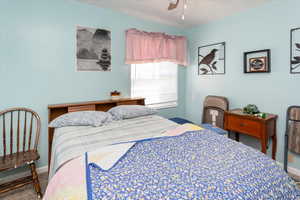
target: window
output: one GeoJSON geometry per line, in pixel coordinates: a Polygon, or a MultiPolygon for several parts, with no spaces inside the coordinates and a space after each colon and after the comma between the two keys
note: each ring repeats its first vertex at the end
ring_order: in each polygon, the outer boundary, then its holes
{"type": "Polygon", "coordinates": [[[142,97],[146,98],[146,105],[157,108],[162,108],[173,107],[177,106],[177,64],[172,63],[168,62],[163,62],[159,63],[135,64],[131,65],[131,97],[142,97]]]}

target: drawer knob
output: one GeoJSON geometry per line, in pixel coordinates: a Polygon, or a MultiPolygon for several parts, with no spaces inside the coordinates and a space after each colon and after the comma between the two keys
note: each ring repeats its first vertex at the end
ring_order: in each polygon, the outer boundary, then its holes
{"type": "Polygon", "coordinates": [[[246,125],[244,123],[240,123],[240,126],[243,127],[246,125]]]}

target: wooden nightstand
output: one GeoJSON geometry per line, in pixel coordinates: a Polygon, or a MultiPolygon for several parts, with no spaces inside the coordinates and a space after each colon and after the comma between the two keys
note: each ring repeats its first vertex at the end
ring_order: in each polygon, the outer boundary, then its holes
{"type": "Polygon", "coordinates": [[[276,125],[278,116],[273,114],[267,114],[265,119],[259,117],[248,115],[243,113],[242,109],[236,109],[225,112],[225,118],[224,129],[230,132],[236,132],[236,140],[239,141],[239,133],[245,134],[256,138],[260,140],[261,144],[261,151],[266,154],[268,140],[271,136],[272,140],[272,157],[275,161],[276,157],[277,140],[276,133],[276,125]]]}

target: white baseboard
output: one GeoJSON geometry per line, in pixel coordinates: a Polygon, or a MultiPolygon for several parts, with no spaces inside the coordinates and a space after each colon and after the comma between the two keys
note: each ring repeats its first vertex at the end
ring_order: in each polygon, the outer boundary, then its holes
{"type": "MultiPolygon", "coordinates": [[[[0,184],[11,181],[16,180],[16,179],[28,176],[31,174],[30,170],[28,170],[24,172],[20,172],[15,174],[10,175],[0,179],[0,184]]],[[[45,166],[37,168],[37,173],[40,174],[48,172],[48,165],[45,166]]]]}
{"type": "Polygon", "coordinates": [[[292,167],[288,167],[288,172],[299,177],[300,177],[300,170],[292,167]]]}
{"type": "MultiPolygon", "coordinates": [[[[296,168],[291,167],[287,167],[289,168],[287,169],[289,173],[298,177],[300,177],[300,170],[296,168]]],[[[283,164],[280,162],[276,162],[279,166],[283,168],[283,164]]]]}

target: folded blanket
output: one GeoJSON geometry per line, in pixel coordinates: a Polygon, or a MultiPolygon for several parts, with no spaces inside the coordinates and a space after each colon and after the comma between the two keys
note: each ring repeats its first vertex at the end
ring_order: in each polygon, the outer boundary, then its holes
{"type": "MultiPolygon", "coordinates": [[[[109,146],[103,147],[92,152],[88,152],[88,163],[93,163],[95,164],[104,170],[108,170],[116,164],[121,157],[136,143],[135,141],[131,142],[129,140],[129,142],[111,145],[109,146]]],[[[185,124],[183,125],[178,127],[174,129],[169,130],[165,132],[164,133],[151,138],[152,139],[154,138],[176,136],[180,135],[188,131],[202,130],[202,128],[193,124],[185,124]]],[[[146,140],[148,139],[144,139],[142,140],[138,140],[141,141],[146,140]]]]}
{"type": "MultiPolygon", "coordinates": [[[[98,166],[104,170],[108,170],[116,164],[122,157],[137,141],[128,141],[128,142],[106,146],[107,147],[100,148],[90,152],[86,152],[86,154],[72,160],[68,162],[59,169],[49,183],[46,192],[44,196],[44,200],[60,200],[64,199],[73,200],[88,200],[88,189],[86,179],[90,172],[85,168],[90,164],[94,164],[98,166]]],[[[188,131],[201,130],[203,129],[198,126],[191,124],[185,124],[178,127],[165,132],[161,134],[151,138],[168,137],[176,136],[184,133],[188,131]]],[[[150,138],[146,138],[142,140],[150,139],[150,138]]]]}
{"type": "Polygon", "coordinates": [[[96,164],[104,170],[108,170],[115,165],[120,158],[136,143],[134,142],[130,142],[128,143],[118,144],[105,147],[99,149],[92,152],[88,153],[88,163],[94,163],[96,164]]]}
{"type": "Polygon", "coordinates": [[[296,185],[276,162],[259,151],[211,131],[206,129],[202,131],[189,131],[183,134],[176,136],[155,138],[138,142],[125,154],[111,170],[105,171],[93,163],[88,163],[87,167],[88,171],[87,181],[89,200],[100,200],[109,199],[113,200],[126,199],[142,199],[146,200],[163,199],[197,199],[218,200],[233,199],[231,200],[244,199],[250,200],[265,199],[271,199],[278,200],[283,199],[296,200],[300,200],[300,192],[296,185]]]}

